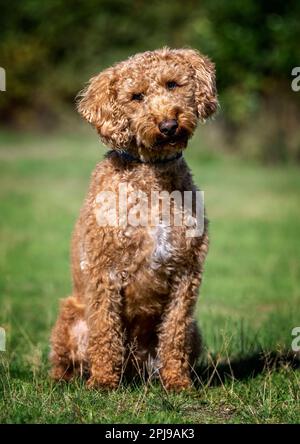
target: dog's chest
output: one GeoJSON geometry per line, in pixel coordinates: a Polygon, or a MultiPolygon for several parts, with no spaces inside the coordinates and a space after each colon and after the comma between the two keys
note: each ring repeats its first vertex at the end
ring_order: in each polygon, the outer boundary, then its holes
{"type": "Polygon", "coordinates": [[[160,223],[155,227],[149,229],[149,234],[151,239],[153,243],[153,247],[149,258],[150,266],[153,270],[158,269],[165,265],[166,266],[171,263],[176,251],[174,239],[172,235],[172,228],[164,223],[160,223]]]}

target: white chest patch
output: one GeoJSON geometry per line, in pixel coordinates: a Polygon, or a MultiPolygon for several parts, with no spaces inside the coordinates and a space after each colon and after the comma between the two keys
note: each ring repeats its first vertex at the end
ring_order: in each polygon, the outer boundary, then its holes
{"type": "Polygon", "coordinates": [[[162,223],[154,227],[151,231],[151,235],[153,239],[154,243],[154,247],[151,260],[151,268],[156,269],[165,264],[171,259],[174,249],[171,242],[171,227],[162,223]]]}

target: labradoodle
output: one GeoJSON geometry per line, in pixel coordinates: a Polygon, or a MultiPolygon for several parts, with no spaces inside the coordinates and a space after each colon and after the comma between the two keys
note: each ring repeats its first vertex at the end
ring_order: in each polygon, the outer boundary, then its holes
{"type": "MultiPolygon", "coordinates": [[[[217,110],[214,64],[194,49],[162,49],[138,54],[105,70],[93,78],[78,97],[78,112],[95,127],[102,141],[111,149],[96,167],[72,239],[72,264],[73,286],[72,295],[62,301],[58,318],[51,335],[51,348],[52,378],[69,380],[75,375],[86,373],[89,387],[113,389],[117,387],[127,370],[157,375],[167,390],[183,390],[191,385],[191,371],[200,351],[200,337],[193,313],[202,277],[203,267],[208,248],[207,220],[203,218],[203,228],[200,234],[187,237],[187,224],[174,223],[175,217],[187,213],[182,202],[178,205],[178,199],[171,199],[169,221],[162,217],[162,200],[156,206],[149,197],[152,192],[183,196],[186,191],[191,191],[193,196],[198,192],[182,154],[199,121],[204,121],[217,110]],[[120,185],[125,186],[131,197],[125,201],[120,185]],[[146,215],[154,209],[156,223],[146,215]],[[131,220],[126,219],[132,210],[131,220]]],[[[197,226],[195,205],[192,204],[191,216],[197,226]]]]}

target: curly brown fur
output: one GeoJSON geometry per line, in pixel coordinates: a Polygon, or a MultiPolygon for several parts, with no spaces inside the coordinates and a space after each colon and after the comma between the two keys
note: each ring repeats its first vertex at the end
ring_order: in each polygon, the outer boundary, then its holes
{"type": "MultiPolygon", "coordinates": [[[[51,336],[52,376],[56,379],[70,379],[73,374],[89,372],[88,386],[93,387],[114,388],[118,386],[124,368],[139,369],[151,363],[159,374],[165,389],[181,390],[191,385],[191,367],[199,355],[200,337],[193,315],[208,247],[207,221],[201,237],[186,237],[186,226],[167,226],[99,226],[96,219],[98,193],[104,190],[118,193],[119,184],[127,183],[132,190],[142,190],[148,197],[151,191],[183,192],[189,190],[196,192],[188,166],[183,158],[160,163],[156,160],[167,159],[185,148],[199,121],[208,118],[217,108],[214,66],[206,57],[191,49],[165,49],[138,54],[104,71],[92,79],[79,97],[78,110],[97,130],[102,140],[114,150],[97,166],[91,178],[90,187],[73,234],[72,251],[73,295],[62,303],[60,314],[51,336]],[[165,135],[159,129],[160,122],[167,120],[176,120],[178,124],[175,134],[165,135]],[[132,156],[131,160],[117,153],[125,151],[132,156]]],[[[174,205],[172,212],[178,211],[174,205]]]]}

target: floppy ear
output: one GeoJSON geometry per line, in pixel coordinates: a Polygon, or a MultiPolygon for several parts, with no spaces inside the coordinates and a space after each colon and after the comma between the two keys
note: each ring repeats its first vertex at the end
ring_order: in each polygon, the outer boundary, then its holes
{"type": "Polygon", "coordinates": [[[117,93],[115,89],[116,76],[114,68],[109,68],[104,71],[90,80],[86,88],[78,94],[77,108],[79,113],[90,123],[95,127],[103,142],[114,149],[123,149],[128,145],[130,138],[130,134],[128,121],[117,99],[117,93]]]}
{"type": "Polygon", "coordinates": [[[194,70],[195,90],[195,100],[199,119],[205,121],[210,116],[215,113],[218,107],[217,93],[216,89],[215,66],[206,56],[204,56],[197,51],[192,49],[185,49],[183,50],[179,50],[188,63],[191,65],[194,70]]]}

